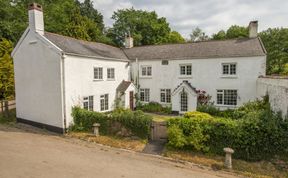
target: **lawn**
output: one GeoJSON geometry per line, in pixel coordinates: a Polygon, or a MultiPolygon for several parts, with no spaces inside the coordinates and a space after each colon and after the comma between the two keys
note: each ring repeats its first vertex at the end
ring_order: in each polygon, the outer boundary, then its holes
{"type": "Polygon", "coordinates": [[[174,115],[166,115],[162,114],[164,115],[160,114],[162,115],[153,113],[146,113],[146,112],[144,113],[153,117],[153,121],[158,122],[168,121],[169,119],[177,117],[174,115]]]}

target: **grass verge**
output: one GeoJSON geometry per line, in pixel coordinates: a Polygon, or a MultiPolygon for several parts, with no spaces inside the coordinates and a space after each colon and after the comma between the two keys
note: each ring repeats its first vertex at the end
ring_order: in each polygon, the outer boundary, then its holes
{"type": "MultiPolygon", "coordinates": [[[[241,160],[233,159],[233,172],[247,177],[258,178],[287,178],[288,176],[288,172],[287,168],[283,169],[277,163],[277,161],[279,162],[279,160],[275,161],[271,162],[268,161],[250,162],[245,161],[241,160]]],[[[206,166],[210,167],[214,170],[218,170],[225,169],[224,166],[224,157],[215,155],[208,155],[191,151],[182,151],[170,149],[166,149],[163,155],[174,159],[187,161],[206,166]]],[[[283,161],[280,161],[281,162],[283,163],[283,161]]]]}
{"type": "Polygon", "coordinates": [[[16,122],[16,109],[11,109],[13,110],[10,110],[7,114],[3,112],[0,113],[0,124],[12,124],[16,122]]]}
{"type": "Polygon", "coordinates": [[[134,139],[127,137],[127,138],[111,136],[99,136],[97,137],[91,134],[92,133],[82,132],[71,132],[67,134],[69,137],[76,138],[90,142],[93,142],[109,146],[113,147],[126,149],[140,152],[141,151],[143,150],[148,140],[134,139]]]}
{"type": "Polygon", "coordinates": [[[153,121],[158,122],[168,121],[170,119],[176,117],[173,115],[164,115],[152,113],[148,113],[146,112],[144,113],[153,117],[153,121]]]}

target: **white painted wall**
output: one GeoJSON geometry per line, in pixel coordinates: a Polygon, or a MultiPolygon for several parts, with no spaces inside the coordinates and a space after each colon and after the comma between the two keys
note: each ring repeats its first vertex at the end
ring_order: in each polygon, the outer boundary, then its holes
{"type": "Polygon", "coordinates": [[[266,95],[267,93],[269,96],[269,101],[274,112],[275,111],[276,112],[281,111],[282,113],[283,118],[285,118],[285,116],[288,116],[288,79],[267,78],[266,78],[259,78],[257,81],[257,95],[259,98],[266,95]]]}
{"type": "Polygon", "coordinates": [[[30,31],[24,39],[14,55],[15,88],[16,92],[16,116],[19,118],[63,128],[61,92],[61,72],[60,55],[53,51],[51,45],[50,47],[36,36],[35,32],[30,31]]]}
{"type": "Polygon", "coordinates": [[[109,94],[109,112],[113,109],[115,105],[116,93],[116,89],[120,83],[124,80],[128,80],[128,76],[130,68],[128,62],[107,60],[105,59],[85,58],[83,57],[67,55],[64,60],[65,82],[66,113],[67,125],[71,124],[73,120],[71,115],[72,107],[75,106],[82,106],[83,97],[88,96],[94,96],[94,111],[100,111],[100,95],[109,94]],[[94,67],[103,67],[103,80],[99,81],[94,81],[94,67]],[[107,80],[107,68],[115,68],[115,80],[107,80]]]}
{"type": "MultiPolygon", "coordinates": [[[[248,101],[256,98],[256,80],[261,75],[265,75],[266,58],[264,55],[259,57],[248,57],[228,58],[198,59],[176,60],[169,60],[169,65],[162,65],[160,60],[139,60],[139,70],[142,65],[152,65],[152,77],[146,78],[140,77],[139,81],[140,85],[140,88],[150,88],[150,100],[153,101],[160,102],[160,89],[169,88],[173,91],[183,80],[187,80],[198,90],[205,90],[208,94],[212,96],[212,101],[216,101],[216,89],[234,89],[238,90],[238,106],[239,106],[248,101]],[[237,63],[237,78],[226,78],[222,76],[222,63],[237,63]],[[180,72],[179,64],[192,64],[192,77],[184,78],[179,76],[180,72]]],[[[132,64],[133,72],[133,79],[137,73],[137,64],[134,60],[132,64]]],[[[225,109],[225,106],[218,106],[221,108],[225,109]]]]}

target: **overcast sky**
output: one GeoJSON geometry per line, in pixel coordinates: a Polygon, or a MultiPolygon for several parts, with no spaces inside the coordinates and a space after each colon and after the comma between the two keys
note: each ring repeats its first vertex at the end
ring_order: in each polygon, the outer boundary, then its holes
{"type": "Polygon", "coordinates": [[[261,31],[266,29],[269,27],[288,27],[288,0],[93,0],[94,4],[94,7],[102,13],[104,17],[105,26],[112,26],[113,22],[111,19],[112,13],[118,9],[134,7],[136,9],[141,9],[151,11],[155,10],[160,17],[166,17],[172,29],[177,31],[187,38],[192,30],[197,26],[210,35],[217,32],[222,29],[225,30],[234,24],[245,26],[252,20],[259,20],[259,30],[261,31]]]}

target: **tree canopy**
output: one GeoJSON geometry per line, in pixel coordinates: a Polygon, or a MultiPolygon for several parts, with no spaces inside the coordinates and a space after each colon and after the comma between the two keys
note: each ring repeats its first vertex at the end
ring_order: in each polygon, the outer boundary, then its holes
{"type": "Polygon", "coordinates": [[[209,36],[204,33],[206,32],[201,31],[203,30],[198,27],[194,28],[196,29],[193,29],[191,34],[190,35],[190,41],[194,42],[199,41],[204,41],[209,40],[209,36]]]}
{"type": "Polygon", "coordinates": [[[145,45],[166,43],[174,43],[183,42],[183,39],[179,33],[175,32],[171,32],[169,24],[163,16],[159,18],[155,11],[150,12],[141,10],[137,10],[133,8],[128,9],[123,9],[116,11],[111,18],[115,21],[112,28],[110,29],[108,34],[118,46],[123,46],[124,42],[125,36],[130,35],[134,38],[134,46],[145,45]]]}
{"type": "Polygon", "coordinates": [[[236,25],[231,25],[233,26],[229,27],[227,31],[221,30],[217,33],[212,35],[212,39],[215,40],[231,39],[238,38],[245,38],[249,36],[249,32],[248,27],[244,27],[236,25]]]}

